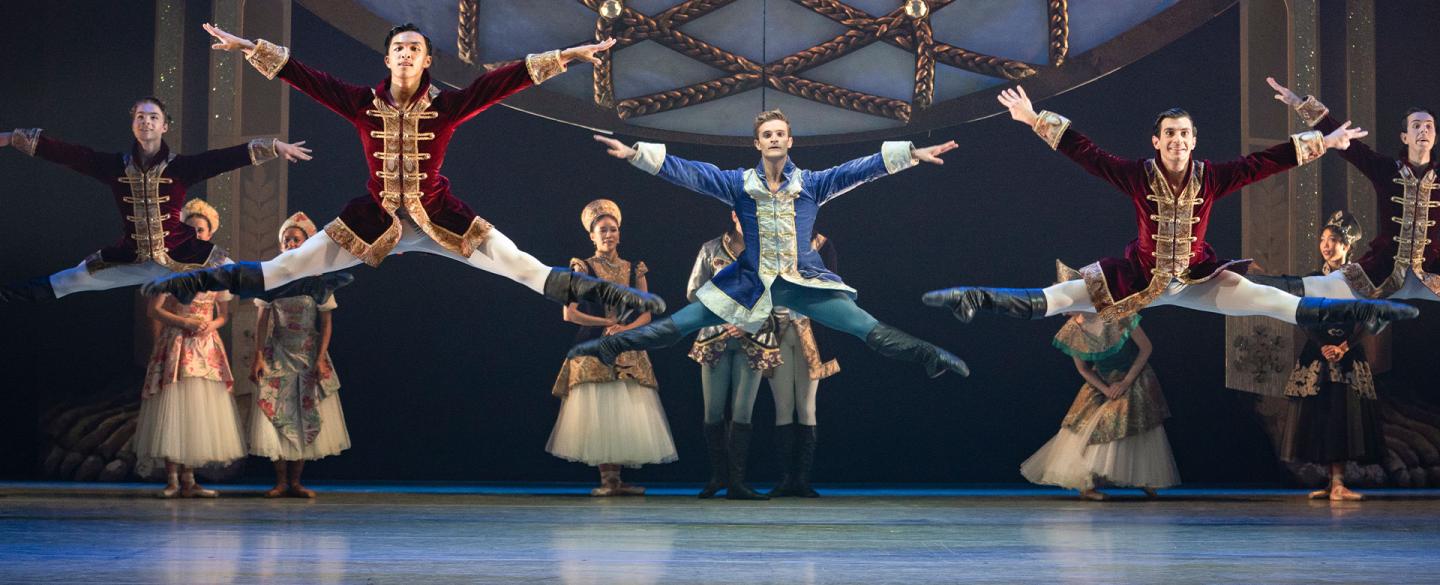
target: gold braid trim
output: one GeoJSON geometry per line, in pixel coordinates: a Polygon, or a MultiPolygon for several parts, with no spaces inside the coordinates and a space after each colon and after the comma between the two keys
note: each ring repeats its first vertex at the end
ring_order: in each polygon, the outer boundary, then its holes
{"type": "Polygon", "coordinates": [[[1348,380],[1350,388],[1359,396],[1364,399],[1373,400],[1377,399],[1372,370],[1368,362],[1356,360],[1352,364],[1352,371],[1349,373],[1348,380]]]}
{"type": "Polygon", "coordinates": [[[525,62],[527,70],[534,84],[537,85],[566,71],[566,67],[561,58],[561,53],[558,49],[543,53],[527,55],[525,62]]]}
{"type": "Polygon", "coordinates": [[[1320,360],[1312,361],[1308,366],[1303,366],[1297,361],[1285,387],[1284,395],[1291,397],[1308,397],[1318,395],[1319,369],[1321,365],[1320,360]]]}
{"type": "Polygon", "coordinates": [[[255,49],[245,58],[256,70],[267,78],[273,80],[278,73],[288,61],[290,52],[287,47],[280,46],[263,39],[257,39],[255,49]]]}
{"type": "Polygon", "coordinates": [[[337,218],[325,226],[325,233],[341,247],[368,265],[373,267],[379,265],[398,243],[402,234],[401,224],[392,215],[392,224],[378,237],[374,243],[367,243],[345,224],[342,219],[337,218]]]}
{"type": "Polygon", "coordinates": [[[1347,283],[1358,298],[1379,298],[1386,295],[1376,287],[1365,272],[1362,266],[1356,263],[1348,263],[1341,266],[1340,270],[1347,283]]]}
{"type": "Polygon", "coordinates": [[[1032,128],[1037,135],[1053,150],[1058,148],[1058,143],[1071,122],[1065,117],[1050,111],[1042,111],[1038,116],[1032,128]]]}
{"type": "Polygon", "coordinates": [[[279,139],[275,138],[269,138],[267,139],[254,139],[249,142],[249,153],[252,165],[259,165],[274,159],[279,156],[277,145],[279,139]]]}
{"type": "Polygon", "coordinates": [[[460,255],[468,258],[479,247],[483,245],[493,227],[489,222],[478,216],[474,218],[463,234],[457,234],[433,222],[418,197],[404,197],[404,206],[411,218],[422,231],[441,246],[460,255]]]}
{"type": "Polygon", "coordinates": [[[1313,96],[1307,96],[1305,100],[1299,104],[1295,105],[1294,108],[1306,125],[1313,128],[1317,124],[1330,112],[1327,107],[1313,96]]]}
{"type": "Polygon", "coordinates": [[[34,156],[35,152],[42,129],[38,128],[30,128],[26,129],[15,129],[10,135],[10,145],[20,151],[30,156],[34,156]]]}
{"type": "Polygon", "coordinates": [[[1296,151],[1297,167],[1320,158],[1327,151],[1324,142],[1324,135],[1319,131],[1313,130],[1290,136],[1296,151]]]}

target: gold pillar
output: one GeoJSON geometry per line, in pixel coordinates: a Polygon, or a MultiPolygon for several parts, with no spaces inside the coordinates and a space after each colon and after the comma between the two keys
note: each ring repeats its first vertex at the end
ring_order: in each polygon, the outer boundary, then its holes
{"type": "MultiPolygon", "coordinates": [[[[1377,120],[1376,112],[1375,67],[1375,47],[1376,43],[1374,13],[1375,0],[1345,0],[1345,83],[1344,110],[1352,125],[1369,130],[1372,136],[1368,140],[1373,144],[1386,130],[1397,131],[1398,120],[1377,120]]],[[[1376,216],[1376,195],[1370,181],[1352,165],[1346,164],[1346,199],[1348,211],[1354,215],[1363,230],[1364,236],[1352,249],[1352,260],[1364,254],[1365,246],[1376,233],[1378,222],[1388,219],[1376,216]]],[[[1367,336],[1363,342],[1367,358],[1376,373],[1388,372],[1391,367],[1391,344],[1393,328],[1387,328],[1380,336],[1367,336]]]]}
{"type": "MultiPolygon", "coordinates": [[[[215,242],[228,250],[232,258],[239,260],[263,260],[275,256],[278,250],[275,233],[287,214],[287,162],[278,160],[212,178],[208,184],[209,201],[220,211],[222,228],[215,235],[215,242]]],[[[268,80],[251,69],[240,53],[213,51],[210,57],[210,78],[208,143],[213,149],[246,142],[255,138],[279,137],[288,142],[289,91],[284,83],[268,80]]],[[[213,0],[212,23],[244,38],[263,38],[282,45],[290,45],[291,0],[267,0],[263,2],[248,2],[244,0],[213,0]]],[[[236,394],[251,394],[255,386],[247,379],[255,351],[256,308],[249,300],[232,303],[227,343],[236,377],[236,394]]],[[[247,407],[250,400],[240,400],[247,407]]]]}
{"type": "MultiPolygon", "coordinates": [[[[1320,84],[1318,0],[1242,0],[1240,4],[1241,98],[1241,145],[1244,152],[1253,152],[1286,140],[1289,134],[1305,129],[1291,110],[1275,100],[1264,78],[1273,75],[1301,95],[1316,93],[1320,84]],[[1286,22],[1284,29],[1272,24],[1286,22]]],[[[1314,268],[1316,235],[1321,222],[1320,164],[1312,163],[1244,188],[1242,206],[1242,255],[1254,259],[1269,274],[1306,274],[1314,268]]],[[[1292,325],[1262,317],[1227,317],[1226,346],[1226,385],[1231,388],[1266,395],[1280,395],[1303,339],[1292,325]]]]}

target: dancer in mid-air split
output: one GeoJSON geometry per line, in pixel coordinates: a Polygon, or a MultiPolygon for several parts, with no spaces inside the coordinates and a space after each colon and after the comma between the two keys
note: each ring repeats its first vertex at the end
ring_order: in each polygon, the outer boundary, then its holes
{"type": "Polygon", "coordinates": [[[171,293],[184,302],[199,291],[228,290],[248,297],[302,277],[340,270],[363,262],[377,267],[387,255],[413,251],[439,255],[509,278],[560,304],[587,301],[647,312],[663,312],[664,304],[657,296],[563,268],[550,268],[523,251],[451,193],[449,180],[439,173],[456,127],[512,94],[562,73],[571,61],[596,62],[595,54],[613,46],[614,40],[527,56],[523,61],[486,72],[462,90],[443,89],[431,83],[428,69],[432,61],[430,39],[411,23],[392,28],[384,40],[384,62],[390,74],[374,88],[349,84],[292,59],[288,49],[263,40],[246,40],[207,23],[205,30],[215,38],[214,50],[243,51],[248,61],[266,78],[280,78],[348,120],[357,129],[369,168],[367,195],[352,200],[334,221],[298,248],[264,262],[245,262],[175,275],[149,283],[144,289],[148,294],[171,293]]]}
{"type": "Polygon", "coordinates": [[[593,355],[610,364],[624,351],[670,346],[703,327],[728,323],[752,334],[771,317],[774,306],[785,306],[821,324],[865,340],[868,346],[885,357],[922,364],[932,378],[950,370],[968,376],[968,367],[955,355],[876,320],[855,303],[856,291],[824,267],[812,243],[814,221],[823,204],[863,184],[923,163],[944,164],[939,157],[955,147],[954,141],[920,149],[907,142],[886,142],[880,152],[821,171],[800,170],[788,157],[793,141],[790,123],[778,109],[760,113],[754,123],[754,145],[763,157],[755,169],[722,170],[715,166],[668,155],[663,144],[639,143],[633,148],[611,138],[596,136],[610,155],[685,188],[717,199],[734,209],[740,223],[745,246],[737,261],[715,273],[696,293],[698,300],[670,316],[640,328],[576,345],[570,355],[593,355]]]}
{"type": "MultiPolygon", "coordinates": [[[[1324,274],[1301,277],[1260,275],[1250,277],[1254,281],[1286,290],[1296,295],[1343,299],[1380,298],[1440,301],[1440,210],[1440,199],[1432,195],[1440,186],[1432,153],[1437,133],[1435,113],[1424,108],[1412,107],[1405,113],[1401,138],[1404,149],[1398,158],[1382,155],[1359,141],[1339,154],[1373,184],[1376,205],[1375,216],[1379,230],[1361,259],[1324,274]]],[[[1341,125],[1313,95],[1302,98],[1272,78],[1266,78],[1276,93],[1276,99],[1294,108],[1308,125],[1322,131],[1333,131],[1341,125]]]]}
{"type": "Polygon", "coordinates": [[[1310,325],[1359,323],[1374,333],[1391,321],[1418,316],[1416,308],[1385,301],[1304,298],[1246,280],[1241,274],[1248,266],[1247,260],[1221,260],[1204,239],[1212,209],[1218,200],[1244,186],[1322,156],[1327,149],[1345,149],[1367,133],[1343,123],[1326,135],[1314,130],[1294,135],[1289,141],[1235,160],[1215,163],[1190,157],[1197,141],[1196,126],[1188,113],[1178,108],[1161,112],[1155,119],[1151,142],[1158,156],[1144,160],[1125,159],[1106,152],[1070,126],[1070,120],[1052,112],[1035,112],[1022,87],[1004,90],[998,98],[1014,119],[1033,129],[1047,144],[1073,160],[1088,172],[1108,182],[1130,198],[1136,214],[1138,237],[1125,249],[1125,256],[1104,258],[1079,270],[1082,277],[1041,289],[962,287],[929,292],[922,299],[927,305],[949,307],[962,322],[969,322],[978,310],[1029,320],[1070,312],[1096,312],[1114,322],[1152,305],[1171,305],[1234,316],[1267,316],[1293,324],[1310,325]]]}
{"type": "MultiPolygon", "coordinates": [[[[96,251],[75,267],[32,280],[0,286],[0,303],[47,301],[78,292],[98,291],[142,284],[170,273],[229,263],[222,250],[196,234],[196,230],[180,220],[188,189],[212,177],[250,165],[257,165],[282,156],[290,162],[312,159],[303,141],[291,144],[272,138],[254,139],[247,143],[191,155],[173,153],[163,139],[171,124],[164,102],[155,97],[141,97],[130,106],[130,126],[135,140],[127,151],[108,153],[61,141],[37,128],[0,132],[0,148],[9,146],[23,153],[59,164],[108,185],[121,216],[124,235],[115,243],[96,251]]],[[[293,294],[327,294],[319,281],[307,281],[271,294],[272,299],[293,294]]]]}

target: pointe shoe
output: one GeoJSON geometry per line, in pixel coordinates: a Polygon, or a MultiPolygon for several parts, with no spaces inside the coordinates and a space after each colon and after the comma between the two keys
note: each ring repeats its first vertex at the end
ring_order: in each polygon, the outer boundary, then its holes
{"type": "Polygon", "coordinates": [[[316,492],[298,483],[293,483],[289,486],[288,493],[289,497],[312,499],[316,497],[316,492]]]}
{"type": "Polygon", "coordinates": [[[190,498],[205,498],[209,499],[218,497],[218,492],[214,490],[201,487],[197,484],[193,484],[182,491],[183,497],[190,498]]]}
{"type": "Polygon", "coordinates": [[[157,497],[164,499],[173,499],[178,497],[181,489],[178,484],[167,484],[167,486],[161,491],[157,493],[157,497]]]}
{"type": "Polygon", "coordinates": [[[1307,497],[1312,500],[1317,500],[1326,499],[1330,497],[1330,490],[1327,488],[1310,492],[1307,497]]]}
{"type": "Polygon", "coordinates": [[[1109,496],[1097,490],[1082,490],[1079,495],[1081,499],[1091,501],[1105,501],[1109,499],[1109,496]]]}
{"type": "Polygon", "coordinates": [[[622,482],[617,488],[618,495],[627,496],[644,496],[646,492],[646,488],[622,482]]]}
{"type": "Polygon", "coordinates": [[[1329,497],[1330,501],[1362,501],[1365,499],[1364,495],[1350,490],[1343,486],[1336,486],[1330,490],[1329,497]]]}
{"type": "Polygon", "coordinates": [[[285,496],[288,492],[288,487],[284,484],[278,484],[263,494],[265,498],[279,498],[285,496]]]}
{"type": "Polygon", "coordinates": [[[180,481],[181,489],[180,496],[188,498],[215,498],[219,496],[217,491],[204,488],[198,484],[195,480],[193,472],[188,471],[180,476],[180,481]]]}

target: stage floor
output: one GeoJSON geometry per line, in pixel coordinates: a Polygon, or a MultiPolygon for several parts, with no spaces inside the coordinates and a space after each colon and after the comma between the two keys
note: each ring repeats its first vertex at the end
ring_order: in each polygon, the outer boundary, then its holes
{"type": "Polygon", "coordinates": [[[1295,490],[1173,490],[1152,502],[1124,490],[1116,502],[1083,502],[1055,489],[832,489],[821,499],[760,502],[700,501],[690,488],[662,489],[647,498],[590,498],[577,486],[316,485],[318,500],[267,500],[257,496],[262,486],[226,486],[217,500],[158,500],[153,485],[0,483],[0,583],[305,583],[574,583],[672,584],[833,583],[895,584],[946,583],[1416,583],[1440,581],[1440,491],[1373,491],[1371,501],[1337,504],[1307,501],[1295,490]]]}

